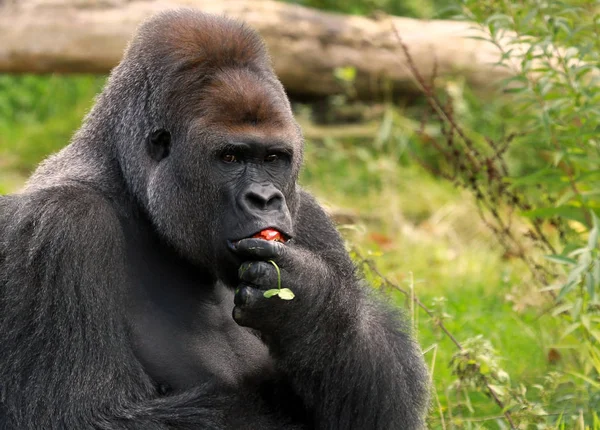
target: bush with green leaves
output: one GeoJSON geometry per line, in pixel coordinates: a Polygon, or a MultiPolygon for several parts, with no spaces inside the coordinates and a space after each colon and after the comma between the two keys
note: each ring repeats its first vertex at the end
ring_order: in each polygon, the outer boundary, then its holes
{"type": "MultiPolygon", "coordinates": [[[[599,428],[600,392],[600,250],[598,243],[600,200],[600,3],[582,0],[558,1],[527,0],[523,2],[463,0],[460,4],[460,18],[474,22],[482,31],[481,38],[495,45],[501,54],[498,65],[509,69],[514,76],[502,83],[500,93],[494,101],[496,112],[502,112],[501,126],[496,127],[497,134],[489,135],[454,108],[458,102],[446,83],[445,91],[438,91],[430,83],[420,80],[433,115],[439,120],[440,130],[437,134],[421,132],[421,144],[430,144],[438,155],[438,160],[431,170],[472,193],[477,201],[481,216],[492,230],[509,255],[523,261],[541,290],[549,296],[551,305],[539,313],[553,315],[560,323],[560,334],[553,342],[551,352],[566,357],[550,379],[552,383],[538,385],[538,402],[530,402],[528,390],[505,386],[499,393],[503,403],[519,425],[537,428],[599,428]],[[542,407],[544,401],[552,406],[552,410],[542,407]]],[[[453,360],[459,381],[478,382],[483,364],[470,354],[467,361],[453,360]]],[[[418,79],[419,70],[413,70],[418,79]]]]}
{"type": "Polygon", "coordinates": [[[81,117],[91,106],[94,97],[100,90],[105,80],[105,76],[64,76],[56,75],[48,76],[0,74],[0,170],[16,170],[25,175],[35,167],[43,157],[62,148],[68,141],[81,122],[81,117]]]}

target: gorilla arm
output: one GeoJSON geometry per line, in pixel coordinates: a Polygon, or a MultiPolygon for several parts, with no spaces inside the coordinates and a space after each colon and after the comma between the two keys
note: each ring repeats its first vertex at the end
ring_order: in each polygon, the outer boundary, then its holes
{"type": "Polygon", "coordinates": [[[228,428],[231,408],[239,419],[245,417],[262,428],[282,428],[284,424],[273,417],[260,414],[251,402],[242,401],[238,396],[216,391],[208,384],[186,393],[159,398],[154,386],[131,351],[122,319],[125,288],[123,237],[121,226],[111,204],[104,196],[84,187],[62,186],[30,193],[0,198],[0,429],[51,429],[62,428],[139,429],[196,428],[217,429],[228,428]]]}
{"type": "Polygon", "coordinates": [[[427,375],[420,351],[397,313],[381,303],[355,278],[355,269],[335,228],[319,206],[309,195],[303,193],[294,242],[285,245],[250,239],[238,243],[238,252],[247,255],[250,260],[274,260],[280,268],[282,287],[289,287],[297,296],[291,302],[276,298],[264,299],[263,290],[273,288],[278,279],[272,264],[265,261],[249,261],[240,268],[242,283],[236,297],[235,319],[238,323],[259,329],[265,336],[280,370],[286,375],[319,429],[384,429],[399,428],[410,430],[422,428],[427,404],[427,375]]]}

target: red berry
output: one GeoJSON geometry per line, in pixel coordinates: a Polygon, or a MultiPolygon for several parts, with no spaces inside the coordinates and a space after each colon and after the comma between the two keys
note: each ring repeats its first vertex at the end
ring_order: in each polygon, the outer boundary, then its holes
{"type": "Polygon", "coordinates": [[[285,242],[285,240],[279,231],[272,229],[269,228],[261,231],[252,237],[262,239],[269,241],[274,241],[285,242]]]}

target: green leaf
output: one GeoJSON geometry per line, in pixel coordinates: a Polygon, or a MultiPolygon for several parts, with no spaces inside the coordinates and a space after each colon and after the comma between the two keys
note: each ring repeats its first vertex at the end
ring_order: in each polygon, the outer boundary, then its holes
{"type": "Polygon", "coordinates": [[[571,312],[573,308],[573,306],[572,302],[568,302],[554,308],[552,311],[551,315],[554,317],[561,314],[565,312],[571,312]]]}
{"type": "Polygon", "coordinates": [[[591,273],[593,278],[594,284],[591,291],[589,289],[588,291],[588,295],[589,293],[591,301],[595,300],[596,292],[596,283],[600,281],[600,261],[596,258],[593,263],[593,267],[590,273],[591,273]]]}
{"type": "Polygon", "coordinates": [[[544,169],[540,169],[535,172],[534,173],[517,178],[511,179],[511,184],[514,186],[538,184],[541,183],[556,182],[560,183],[560,177],[557,173],[555,169],[545,168],[544,169]]]}
{"type": "Polygon", "coordinates": [[[574,267],[569,274],[567,279],[566,284],[575,283],[579,283],[583,274],[588,271],[588,267],[589,253],[587,254],[583,254],[580,258],[577,266],[574,267]]]}
{"type": "Polygon", "coordinates": [[[291,290],[287,288],[280,289],[278,294],[281,299],[286,300],[292,300],[295,296],[295,295],[291,290]]]}
{"type": "Polygon", "coordinates": [[[561,340],[563,339],[581,327],[581,323],[579,321],[568,326],[561,334],[560,338],[561,340]]]}
{"type": "Polygon", "coordinates": [[[586,75],[592,71],[595,70],[595,66],[590,64],[584,64],[575,68],[576,72],[576,77],[577,79],[581,79],[586,75]]]}
{"type": "Polygon", "coordinates": [[[590,323],[590,319],[588,315],[582,315],[581,320],[582,325],[589,333],[591,329],[590,323]]]}
{"type": "Polygon", "coordinates": [[[594,338],[597,341],[595,342],[600,342],[600,331],[592,329],[590,329],[589,332],[594,338]]]}
{"type": "Polygon", "coordinates": [[[548,255],[544,256],[544,258],[557,264],[568,265],[574,265],[578,262],[574,259],[570,258],[560,255],[548,255]]]}
{"type": "Polygon", "coordinates": [[[555,301],[559,301],[563,299],[565,295],[569,293],[577,284],[577,282],[573,280],[565,284],[561,289],[555,301]]]}
{"type": "Polygon", "coordinates": [[[583,374],[574,372],[566,372],[566,373],[581,379],[585,381],[597,389],[600,389],[600,383],[589,377],[583,374]]]}
{"type": "Polygon", "coordinates": [[[588,294],[589,295],[591,300],[594,300],[595,296],[595,282],[594,278],[593,271],[591,271],[585,274],[585,282],[588,294]]]}
{"type": "Polygon", "coordinates": [[[495,384],[488,384],[488,389],[500,396],[504,396],[506,393],[506,389],[503,387],[499,385],[495,384]]]}
{"type": "Polygon", "coordinates": [[[585,225],[586,221],[584,215],[584,211],[582,208],[575,206],[562,206],[558,207],[554,207],[538,208],[528,211],[521,213],[526,217],[535,219],[536,218],[549,218],[555,216],[561,216],[568,219],[574,220],[581,223],[585,225]]]}
{"type": "Polygon", "coordinates": [[[265,291],[263,294],[265,298],[270,298],[279,294],[280,290],[278,289],[272,289],[265,291]]]}
{"type": "Polygon", "coordinates": [[[502,91],[506,94],[516,94],[521,93],[527,90],[527,88],[523,87],[509,87],[507,88],[506,88],[502,91]]]}

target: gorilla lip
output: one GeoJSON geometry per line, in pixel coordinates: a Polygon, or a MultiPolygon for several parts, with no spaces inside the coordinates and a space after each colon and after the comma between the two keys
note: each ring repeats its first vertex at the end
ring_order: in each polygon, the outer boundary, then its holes
{"type": "Polygon", "coordinates": [[[256,238],[263,239],[269,241],[276,241],[284,243],[287,239],[284,236],[279,230],[271,228],[267,228],[252,236],[252,238],[256,238]]]}
{"type": "Polygon", "coordinates": [[[269,241],[276,241],[282,243],[288,242],[291,238],[289,235],[276,228],[272,227],[268,227],[250,235],[237,240],[228,241],[233,250],[239,241],[246,239],[259,239],[269,241]]]}

